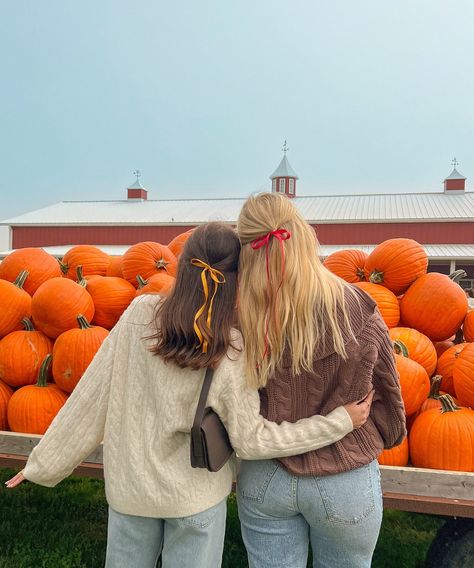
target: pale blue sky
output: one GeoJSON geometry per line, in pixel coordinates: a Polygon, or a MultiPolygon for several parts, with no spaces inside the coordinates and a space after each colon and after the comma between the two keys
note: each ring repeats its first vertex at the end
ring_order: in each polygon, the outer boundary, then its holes
{"type": "Polygon", "coordinates": [[[124,199],[126,186],[133,181],[132,170],[139,168],[150,199],[243,196],[269,186],[268,177],[280,161],[283,139],[288,139],[290,162],[299,175],[299,195],[369,192],[438,191],[455,155],[471,189],[474,175],[474,5],[473,0],[322,1],[314,0],[208,0],[176,2],[149,0],[137,2],[119,0],[71,2],[22,0],[3,4],[0,28],[0,66],[2,78],[0,125],[1,194],[0,219],[63,200],[124,199]]]}

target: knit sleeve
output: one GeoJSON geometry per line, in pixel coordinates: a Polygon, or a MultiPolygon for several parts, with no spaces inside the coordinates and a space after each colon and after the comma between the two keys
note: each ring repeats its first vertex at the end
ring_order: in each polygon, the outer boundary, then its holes
{"type": "Polygon", "coordinates": [[[127,324],[121,321],[114,328],[102,344],[96,355],[65,404],[55,418],[37,446],[32,451],[23,472],[25,478],[35,483],[49,487],[53,487],[69,475],[101,442],[103,438],[111,380],[113,375],[115,354],[117,350],[118,341],[124,334],[127,324]]]}
{"type": "Polygon", "coordinates": [[[378,351],[373,373],[373,384],[375,391],[371,412],[371,416],[383,440],[386,450],[401,443],[406,434],[406,424],[404,408],[401,392],[398,372],[396,366],[393,351],[393,345],[387,327],[377,311],[372,320],[373,331],[378,339],[378,351]]]}
{"type": "Polygon", "coordinates": [[[344,407],[340,406],[326,416],[318,416],[302,419],[295,423],[283,422],[279,424],[265,420],[260,414],[260,400],[257,390],[247,388],[242,362],[237,362],[233,365],[228,365],[228,372],[220,380],[226,385],[220,392],[216,392],[212,404],[226,427],[231,443],[239,457],[246,460],[285,457],[308,452],[336,442],[353,430],[353,425],[350,417],[344,407]]]}

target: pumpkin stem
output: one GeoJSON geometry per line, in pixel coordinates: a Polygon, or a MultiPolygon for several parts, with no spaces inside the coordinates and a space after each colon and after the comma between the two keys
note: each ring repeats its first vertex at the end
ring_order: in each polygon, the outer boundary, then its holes
{"type": "Polygon", "coordinates": [[[452,397],[448,394],[444,394],[446,395],[440,395],[438,399],[441,404],[441,411],[442,413],[449,412],[453,412],[461,409],[455,402],[452,397]]]}
{"type": "Polygon", "coordinates": [[[363,268],[359,267],[356,270],[356,274],[360,281],[365,281],[365,273],[363,268]]]}
{"type": "Polygon", "coordinates": [[[50,367],[52,359],[52,354],[47,354],[43,361],[40,369],[39,376],[37,381],[36,386],[43,387],[47,387],[47,381],[50,367]]]}
{"type": "Polygon", "coordinates": [[[66,263],[64,263],[59,259],[58,258],[58,262],[60,266],[60,268],[61,270],[64,275],[67,274],[69,267],[66,263]]]}
{"type": "Polygon", "coordinates": [[[368,280],[372,283],[376,284],[380,284],[384,282],[384,273],[381,271],[374,270],[370,275],[368,280]]]}
{"type": "Polygon", "coordinates": [[[156,262],[156,268],[159,270],[163,270],[167,271],[167,266],[169,263],[162,258],[156,262]]]}
{"type": "Polygon", "coordinates": [[[86,317],[81,314],[79,314],[76,318],[79,325],[79,328],[83,330],[87,329],[91,329],[93,326],[90,325],[86,317]]]}
{"type": "Polygon", "coordinates": [[[142,279],[144,278],[140,275],[137,275],[136,278],[138,282],[138,289],[141,289],[148,284],[148,280],[142,279]]]}
{"type": "Polygon", "coordinates": [[[442,376],[440,375],[436,375],[431,378],[431,384],[429,393],[428,398],[433,399],[439,399],[440,395],[439,391],[441,384],[442,380],[442,376]]]}
{"type": "Polygon", "coordinates": [[[467,276],[467,274],[464,270],[460,269],[458,269],[449,275],[449,278],[453,281],[459,284],[459,281],[467,276]]]}
{"type": "Polygon", "coordinates": [[[407,358],[409,357],[409,353],[408,349],[405,344],[401,341],[397,339],[393,342],[394,344],[394,352],[397,354],[407,358]]]}
{"type": "Polygon", "coordinates": [[[87,280],[84,278],[83,273],[83,268],[80,264],[76,269],[77,280],[77,284],[85,288],[87,285],[87,280]]]}
{"type": "Polygon", "coordinates": [[[27,277],[28,277],[29,273],[27,270],[22,270],[19,274],[13,283],[16,286],[21,289],[22,289],[27,277]]]}
{"type": "Polygon", "coordinates": [[[21,321],[26,331],[32,332],[30,331],[35,331],[35,329],[30,319],[25,317],[21,321]]]}

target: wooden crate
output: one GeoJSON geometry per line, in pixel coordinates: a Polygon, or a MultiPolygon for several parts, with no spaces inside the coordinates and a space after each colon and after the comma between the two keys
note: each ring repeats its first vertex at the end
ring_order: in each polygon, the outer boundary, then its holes
{"type": "MultiPolygon", "coordinates": [[[[384,507],[414,512],[474,518],[474,473],[468,473],[407,467],[381,466],[384,507]]],[[[30,434],[21,434],[9,432],[0,432],[0,467],[23,467],[31,450],[40,440],[42,436],[30,434]]],[[[74,474],[78,475],[103,478],[103,461],[102,444],[90,456],[74,470],[74,474]]]]}

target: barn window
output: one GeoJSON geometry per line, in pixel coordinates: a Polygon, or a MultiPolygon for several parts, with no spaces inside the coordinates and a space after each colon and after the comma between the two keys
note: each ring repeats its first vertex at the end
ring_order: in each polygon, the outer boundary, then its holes
{"type": "Polygon", "coordinates": [[[290,178],[289,181],[289,194],[294,195],[295,191],[294,189],[295,187],[295,180],[290,178]]]}
{"type": "Polygon", "coordinates": [[[287,181],[283,178],[282,177],[279,181],[279,192],[281,193],[285,193],[285,181],[287,181]]]}

